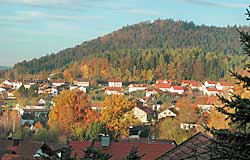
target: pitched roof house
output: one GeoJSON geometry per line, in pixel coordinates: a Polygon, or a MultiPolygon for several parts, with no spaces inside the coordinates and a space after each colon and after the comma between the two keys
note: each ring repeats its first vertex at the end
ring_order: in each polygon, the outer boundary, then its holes
{"type": "Polygon", "coordinates": [[[108,82],[108,86],[111,87],[122,87],[122,81],[121,80],[113,79],[114,80],[109,80],[108,82]]]}
{"type": "Polygon", "coordinates": [[[176,146],[176,147],[157,158],[157,160],[184,160],[182,159],[189,160],[195,160],[200,159],[205,160],[209,160],[209,145],[210,145],[212,141],[211,138],[204,134],[200,132],[196,134],[182,143],[176,146]]]}
{"type": "Polygon", "coordinates": [[[169,91],[170,91],[171,85],[170,83],[156,83],[154,86],[155,88],[160,90],[164,92],[169,91]]]}
{"type": "Polygon", "coordinates": [[[217,83],[213,81],[205,81],[204,83],[205,87],[210,88],[215,88],[217,83]]]}
{"type": "Polygon", "coordinates": [[[219,90],[225,90],[234,88],[233,84],[228,82],[222,81],[221,81],[216,84],[216,88],[219,90]]]}
{"type": "Polygon", "coordinates": [[[143,91],[147,89],[147,85],[145,84],[131,84],[127,87],[129,88],[129,92],[133,92],[136,91],[134,92],[139,91],[143,91]]]}
{"type": "Polygon", "coordinates": [[[203,92],[204,95],[211,96],[215,96],[220,93],[219,92],[216,88],[215,88],[205,88],[203,92]]]}
{"type": "Polygon", "coordinates": [[[120,87],[105,87],[105,94],[109,95],[116,94],[120,95],[124,94],[121,89],[120,87]]]}
{"type": "MultiPolygon", "coordinates": [[[[121,141],[119,142],[111,142],[108,146],[104,147],[103,148],[101,142],[95,142],[93,146],[98,148],[102,151],[100,152],[108,153],[112,155],[111,160],[121,160],[128,155],[130,151],[133,147],[137,147],[138,149],[139,155],[146,154],[140,159],[143,160],[154,160],[165,152],[169,151],[177,145],[173,144],[160,142],[137,142],[121,141]]],[[[84,152],[82,151],[92,144],[92,142],[88,141],[73,141],[69,144],[72,146],[73,150],[71,154],[72,156],[76,155],[78,158],[83,156],[84,152]]]]}
{"type": "Polygon", "coordinates": [[[168,91],[172,93],[184,94],[184,87],[182,86],[171,86],[170,90],[168,91]]]}
{"type": "Polygon", "coordinates": [[[154,111],[149,108],[142,106],[136,106],[135,108],[134,106],[133,112],[135,116],[136,117],[137,117],[140,122],[144,123],[148,123],[152,120],[154,115],[154,111]]]}

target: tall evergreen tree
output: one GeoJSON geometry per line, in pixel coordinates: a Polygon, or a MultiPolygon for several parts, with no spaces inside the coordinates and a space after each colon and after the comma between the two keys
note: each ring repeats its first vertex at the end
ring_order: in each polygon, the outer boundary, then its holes
{"type": "MultiPolygon", "coordinates": [[[[215,138],[210,146],[210,159],[214,159],[240,160],[245,160],[250,159],[250,99],[237,94],[233,94],[231,98],[227,99],[219,95],[220,100],[224,103],[223,107],[217,107],[218,111],[226,115],[230,122],[231,129],[223,129],[207,128],[213,135],[215,138]]],[[[238,73],[230,71],[232,74],[239,82],[248,93],[250,89],[250,79],[249,75],[242,75],[238,73]]],[[[241,40],[242,45],[243,43],[245,53],[250,57],[250,36],[248,32],[244,31],[238,30],[241,40]]],[[[246,64],[244,68],[249,74],[250,64],[246,64]]],[[[248,16],[247,20],[250,20],[250,11],[247,9],[246,15],[248,16]]]]}
{"type": "Polygon", "coordinates": [[[140,160],[145,154],[140,155],[139,156],[138,151],[136,147],[133,147],[130,151],[128,155],[123,159],[126,160],[140,160]]]}

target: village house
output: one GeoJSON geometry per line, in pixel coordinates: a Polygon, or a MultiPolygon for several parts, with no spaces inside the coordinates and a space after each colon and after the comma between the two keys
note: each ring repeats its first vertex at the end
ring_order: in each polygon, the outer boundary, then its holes
{"type": "Polygon", "coordinates": [[[65,144],[55,143],[49,143],[33,141],[25,141],[17,139],[12,139],[14,140],[0,140],[0,152],[0,159],[5,160],[15,159],[16,160],[27,160],[44,159],[45,156],[46,158],[47,159],[60,159],[61,155],[62,155],[60,149],[67,146],[65,144]]]}
{"type": "Polygon", "coordinates": [[[102,103],[98,102],[93,103],[91,105],[91,109],[97,112],[100,112],[102,108],[102,103]]]}
{"type": "Polygon", "coordinates": [[[74,83],[72,84],[82,87],[89,87],[90,86],[90,82],[88,81],[81,80],[77,80],[72,82],[74,83]]]}
{"type": "Polygon", "coordinates": [[[204,84],[205,87],[208,88],[216,88],[216,85],[217,83],[213,81],[205,81],[204,84]]]}
{"type": "Polygon", "coordinates": [[[155,88],[160,90],[164,92],[170,91],[171,85],[171,83],[156,83],[154,86],[155,88]]]}
{"type": "Polygon", "coordinates": [[[7,93],[7,95],[6,99],[12,100],[11,99],[13,100],[16,99],[16,98],[13,91],[9,91],[5,92],[7,93]]]}
{"type": "Polygon", "coordinates": [[[129,88],[129,92],[143,91],[145,91],[147,89],[147,85],[145,84],[131,84],[127,87],[129,88]]]}
{"type": "Polygon", "coordinates": [[[48,119],[49,110],[48,109],[47,110],[45,105],[41,106],[30,106],[28,105],[24,107],[21,107],[21,106],[17,104],[13,110],[16,110],[21,116],[21,125],[27,124],[34,125],[35,120],[41,119],[46,120],[48,119]]]}
{"type": "Polygon", "coordinates": [[[6,89],[1,87],[0,88],[0,94],[4,93],[5,91],[6,93],[6,89]]]}
{"type": "Polygon", "coordinates": [[[16,90],[20,88],[23,84],[22,82],[18,81],[14,81],[12,82],[11,82],[13,89],[17,89],[16,90]]]}
{"type": "Polygon", "coordinates": [[[166,108],[168,109],[161,110],[158,114],[158,120],[168,117],[170,117],[175,118],[177,115],[175,111],[177,111],[173,108],[166,108]]]}
{"type": "Polygon", "coordinates": [[[135,108],[134,106],[133,112],[135,116],[136,117],[137,117],[139,121],[146,124],[150,122],[152,120],[153,120],[154,115],[154,111],[149,108],[142,106],[136,106],[135,108]]]}
{"type": "Polygon", "coordinates": [[[171,86],[171,82],[166,80],[160,79],[156,80],[156,83],[154,84],[170,84],[171,86]]]}
{"type": "Polygon", "coordinates": [[[39,98],[38,105],[41,106],[45,106],[46,102],[42,97],[40,100],[39,98]]]}
{"type": "Polygon", "coordinates": [[[63,81],[52,81],[51,84],[52,82],[52,86],[59,87],[65,84],[65,82],[63,81]]]}
{"type": "Polygon", "coordinates": [[[119,87],[105,87],[105,94],[110,95],[115,94],[122,95],[125,93],[123,93],[121,88],[119,87]]]}
{"type": "Polygon", "coordinates": [[[2,82],[2,84],[12,86],[12,81],[8,80],[6,80],[2,82]]]}
{"type": "MultiPolygon", "coordinates": [[[[129,153],[133,147],[137,148],[138,150],[138,155],[141,155],[146,154],[140,159],[143,160],[152,160],[156,159],[161,155],[165,153],[170,150],[176,146],[176,143],[172,141],[168,141],[146,140],[142,141],[142,140],[139,141],[127,139],[123,141],[118,141],[114,142],[109,140],[109,137],[104,137],[101,142],[97,142],[93,143],[94,147],[99,148],[102,153],[107,153],[111,155],[112,155],[111,160],[121,160],[125,158],[129,153]]],[[[84,150],[89,146],[90,146],[92,142],[90,141],[73,141],[69,143],[72,147],[72,154],[71,152],[72,158],[75,154],[79,160],[81,156],[82,158],[84,154],[83,150],[84,150]]]]}
{"type": "Polygon", "coordinates": [[[216,88],[215,88],[205,88],[203,92],[204,95],[211,96],[215,96],[220,93],[219,92],[216,88]]]}
{"type": "Polygon", "coordinates": [[[122,87],[122,81],[121,80],[117,80],[113,79],[115,80],[109,80],[108,82],[108,86],[111,87],[122,87]]]}
{"type": "Polygon", "coordinates": [[[210,156],[211,153],[209,152],[211,147],[212,139],[212,137],[209,137],[203,133],[199,132],[180,144],[176,146],[176,147],[157,158],[157,160],[195,160],[199,159],[203,160],[207,160],[211,159],[210,156]]]}
{"type": "Polygon", "coordinates": [[[214,107],[214,105],[218,105],[218,97],[216,96],[200,96],[202,97],[197,97],[194,103],[197,104],[198,108],[201,109],[202,112],[206,112],[207,110],[209,112],[212,107],[214,107]]]}
{"type": "Polygon", "coordinates": [[[196,129],[198,126],[198,124],[191,122],[184,122],[180,123],[180,128],[185,129],[183,130],[187,130],[196,129]]]}
{"type": "Polygon", "coordinates": [[[143,97],[139,99],[139,103],[140,101],[142,104],[142,106],[147,106],[147,102],[152,98],[145,96],[147,97],[143,97]]]}
{"type": "Polygon", "coordinates": [[[87,89],[85,87],[81,86],[74,85],[70,85],[70,88],[68,89],[72,90],[77,89],[81,91],[86,93],[87,91],[87,89]]]}
{"type": "Polygon", "coordinates": [[[55,87],[50,87],[46,89],[45,92],[47,94],[53,96],[57,96],[59,93],[58,89],[55,87]]]}
{"type": "Polygon", "coordinates": [[[216,86],[217,90],[230,90],[234,88],[233,84],[229,83],[230,82],[221,81],[217,83],[216,86]]]}
{"type": "Polygon", "coordinates": [[[171,93],[173,93],[184,94],[184,90],[185,91],[183,86],[171,86],[170,90],[168,91],[171,93]]]}
{"type": "Polygon", "coordinates": [[[146,91],[146,97],[149,97],[157,94],[158,93],[156,89],[154,88],[147,88],[146,91]]]}

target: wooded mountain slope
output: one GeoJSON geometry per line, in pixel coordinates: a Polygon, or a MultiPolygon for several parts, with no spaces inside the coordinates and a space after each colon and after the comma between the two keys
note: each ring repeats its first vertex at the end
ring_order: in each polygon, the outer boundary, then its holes
{"type": "Polygon", "coordinates": [[[29,61],[25,61],[18,63],[14,66],[14,72],[18,74],[31,74],[38,73],[42,71],[51,71],[59,68],[63,68],[73,62],[78,61],[89,55],[97,54],[101,54],[108,51],[118,51],[122,49],[147,49],[152,48],[165,49],[170,48],[175,49],[195,47],[200,48],[205,52],[217,52],[235,54],[241,53],[242,49],[239,40],[239,35],[235,28],[236,27],[229,27],[199,26],[196,25],[191,22],[176,21],[170,20],[156,20],[153,22],[146,22],[124,27],[119,30],[93,40],[85,42],[72,48],[65,49],[55,54],[48,55],[40,58],[29,61]]]}

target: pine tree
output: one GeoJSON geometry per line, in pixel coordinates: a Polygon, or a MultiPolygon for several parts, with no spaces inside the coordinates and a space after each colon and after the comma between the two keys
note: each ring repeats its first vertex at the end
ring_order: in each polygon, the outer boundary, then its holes
{"type": "MultiPolygon", "coordinates": [[[[221,160],[221,159],[234,160],[245,160],[250,159],[250,99],[240,96],[242,95],[233,94],[231,98],[227,99],[219,95],[220,100],[224,103],[223,107],[217,107],[217,110],[222,113],[225,114],[230,121],[231,129],[223,129],[207,128],[209,132],[213,134],[215,140],[213,140],[210,146],[210,159],[221,160]]],[[[231,74],[238,80],[240,85],[242,85],[245,90],[249,92],[250,88],[250,77],[247,75],[242,75],[236,72],[230,71],[231,74]]],[[[245,53],[250,57],[250,36],[248,32],[238,30],[241,40],[242,45],[243,43],[245,53]]],[[[250,64],[247,64],[244,68],[249,74],[250,70],[250,64]]],[[[250,20],[250,11],[247,9],[246,15],[248,16],[247,20],[250,20]]]]}
{"type": "Polygon", "coordinates": [[[91,145],[84,150],[84,156],[80,159],[83,160],[109,160],[112,156],[111,154],[107,153],[103,153],[100,151],[101,150],[95,147],[94,146],[95,141],[92,141],[91,145]]]}
{"type": "Polygon", "coordinates": [[[126,160],[140,160],[145,154],[140,155],[139,156],[138,151],[136,147],[133,147],[130,151],[130,153],[123,159],[126,160]]]}

